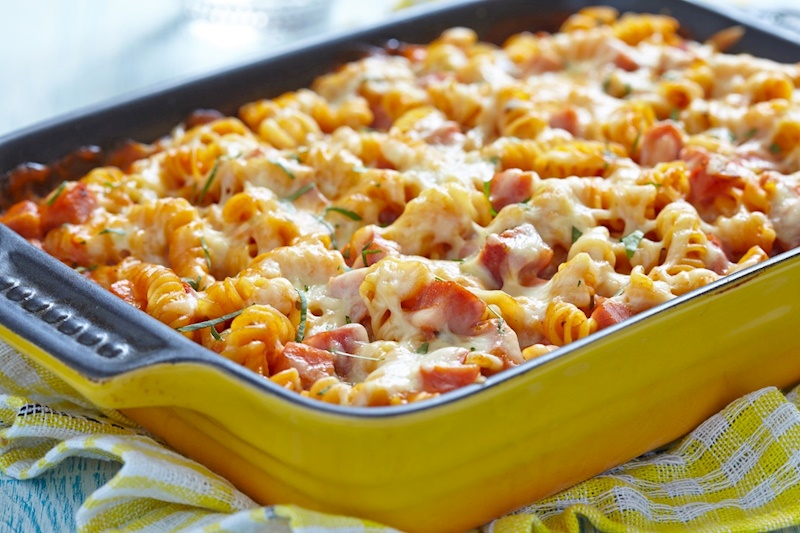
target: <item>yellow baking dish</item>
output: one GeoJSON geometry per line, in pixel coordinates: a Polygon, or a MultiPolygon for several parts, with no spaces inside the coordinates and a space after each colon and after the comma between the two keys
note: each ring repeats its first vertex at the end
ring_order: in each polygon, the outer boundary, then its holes
{"type": "MultiPolygon", "coordinates": [[[[734,398],[767,385],[782,387],[800,381],[800,337],[794,333],[800,308],[800,251],[786,252],[754,268],[742,271],[514,369],[433,400],[405,406],[366,408],[332,406],[303,398],[209,352],[111,296],[0,226],[0,337],[64,379],[98,406],[119,409],[185,454],[212,468],[261,503],[293,503],[324,511],[366,517],[407,531],[460,531],[569,486],[681,436],[734,398]]],[[[519,31],[518,24],[561,19],[578,5],[573,2],[551,4],[508,2],[473,2],[413,16],[357,36],[346,36],[228,73],[227,81],[250,79],[266,67],[312,58],[322,50],[337,54],[354,38],[374,41],[393,36],[405,38],[425,25],[420,41],[448,26],[472,21],[486,32],[519,31]],[[515,13],[517,26],[508,24],[515,13]]],[[[163,92],[0,141],[5,150],[23,146],[22,157],[38,143],[79,123],[101,138],[106,132],[93,124],[144,109],[169,121],[184,109],[162,113],[163,92]]],[[[673,15],[705,25],[707,33],[729,24],[731,20],[688,2],[665,2],[649,8],[671,7],[673,15]]],[[[168,95],[212,93],[224,77],[220,75],[171,89],[168,95]]],[[[759,47],[771,37],[753,28],[759,47]]]]}

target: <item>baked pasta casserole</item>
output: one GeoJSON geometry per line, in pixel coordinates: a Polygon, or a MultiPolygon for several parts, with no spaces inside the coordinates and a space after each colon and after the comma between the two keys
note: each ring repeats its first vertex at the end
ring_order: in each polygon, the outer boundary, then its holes
{"type": "Polygon", "coordinates": [[[735,28],[702,43],[681,38],[677,21],[664,15],[623,14],[600,7],[585,9],[566,20],[559,33],[517,33],[500,46],[480,42],[471,29],[452,28],[428,45],[394,45],[318,78],[310,88],[243,105],[237,118],[206,112],[175,128],[168,137],[139,147],[141,157],[128,165],[96,168],[79,180],[63,182],[45,197],[18,202],[0,216],[1,222],[119,297],[213,351],[289,389],[322,402],[363,406],[405,404],[476,383],[800,244],[800,119],[798,66],[722,52],[737,36],[735,28]]]}

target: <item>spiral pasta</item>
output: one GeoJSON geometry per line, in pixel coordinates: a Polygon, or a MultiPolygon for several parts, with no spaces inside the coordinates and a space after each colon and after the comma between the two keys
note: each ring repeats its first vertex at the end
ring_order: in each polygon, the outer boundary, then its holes
{"type": "Polygon", "coordinates": [[[236,117],[206,116],[137,151],[141,158],[122,169],[111,166],[94,169],[75,183],[62,183],[46,196],[22,201],[0,215],[0,221],[126,301],[220,355],[254,371],[273,384],[314,400],[341,405],[396,405],[428,399],[476,383],[800,245],[800,109],[797,102],[800,67],[719,51],[737,35],[733,32],[704,44],[682,39],[677,22],[669,16],[625,13],[603,6],[585,8],[565,20],[559,33],[520,33],[498,46],[482,42],[472,29],[452,28],[428,45],[408,45],[356,60],[316,79],[310,87],[244,104],[236,117]]]}

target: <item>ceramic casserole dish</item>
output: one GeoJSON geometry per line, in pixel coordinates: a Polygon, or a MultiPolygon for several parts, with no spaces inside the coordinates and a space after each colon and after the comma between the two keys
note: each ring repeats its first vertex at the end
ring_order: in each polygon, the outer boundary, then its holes
{"type": "MultiPolygon", "coordinates": [[[[118,409],[186,455],[220,473],[261,504],[292,503],[323,511],[365,517],[408,531],[461,531],[558,491],[682,436],[734,398],[766,386],[785,387],[800,381],[800,337],[793,331],[800,308],[800,250],[796,249],[726,277],[498,375],[427,401],[398,406],[362,408],[324,404],[295,394],[194,343],[87,280],[0,224],[0,338],[58,375],[98,406],[118,409]]],[[[318,76],[391,39],[425,44],[453,25],[473,28],[486,41],[500,42],[517,31],[555,30],[573,12],[594,2],[497,0],[444,4],[409,12],[384,25],[311,42],[252,63],[115,102],[0,138],[0,174],[32,161],[52,164],[85,145],[108,146],[122,137],[152,142],[196,109],[215,108],[232,115],[240,104],[309,85],[318,76]]],[[[734,24],[747,29],[734,49],[785,62],[800,59],[800,45],[780,33],[742,22],[694,2],[607,2],[621,11],[670,13],[694,39],[701,40],[734,24]]],[[[0,190],[9,195],[8,173],[0,190]]]]}

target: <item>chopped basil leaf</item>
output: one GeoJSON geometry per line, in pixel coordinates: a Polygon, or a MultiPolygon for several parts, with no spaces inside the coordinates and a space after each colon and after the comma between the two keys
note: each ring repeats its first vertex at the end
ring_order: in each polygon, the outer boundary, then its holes
{"type": "Polygon", "coordinates": [[[373,241],[370,241],[364,245],[361,250],[361,254],[363,262],[365,267],[368,266],[367,259],[367,255],[371,255],[374,254],[379,253],[383,250],[377,249],[372,249],[368,248],[373,244],[373,241]]]}
{"type": "Polygon", "coordinates": [[[490,197],[490,193],[491,185],[493,178],[488,180],[483,183],[483,192],[485,197],[489,203],[490,207],[490,212],[493,217],[497,215],[497,212],[494,207],[491,203],[490,197]]]}
{"type": "Polygon", "coordinates": [[[778,154],[781,152],[781,148],[778,144],[773,142],[769,147],[769,151],[774,154],[778,154]]]}
{"type": "Polygon", "coordinates": [[[325,213],[331,212],[335,212],[341,214],[354,221],[361,221],[362,217],[356,213],[348,210],[344,208],[335,206],[330,206],[325,209],[325,213]]]}
{"type": "Polygon", "coordinates": [[[231,313],[217,318],[177,328],[175,329],[180,332],[189,332],[201,329],[223,323],[241,314],[245,310],[243,309],[231,313]]]}
{"type": "Polygon", "coordinates": [[[300,301],[299,300],[300,319],[296,333],[295,342],[302,342],[305,336],[307,322],[308,302],[306,296],[304,292],[296,289],[296,291],[298,294],[300,301]]]}
{"type": "Polygon", "coordinates": [[[212,336],[215,340],[220,341],[223,339],[217,331],[215,325],[212,324],[210,327],[210,331],[212,336]]]}
{"type": "Polygon", "coordinates": [[[425,354],[428,352],[429,344],[428,342],[423,342],[420,346],[416,351],[416,353],[421,354],[425,354]]]}
{"type": "Polygon", "coordinates": [[[275,160],[271,159],[267,159],[267,162],[281,169],[291,180],[295,179],[294,173],[285,166],[282,162],[275,160]]]}
{"type": "Polygon", "coordinates": [[[640,127],[637,131],[636,136],[632,144],[630,154],[633,155],[635,154],[638,148],[640,142],[641,136],[641,129],[640,127]]]}
{"type": "Polygon", "coordinates": [[[218,171],[220,161],[221,157],[217,157],[213,166],[199,195],[197,203],[203,203],[206,195],[218,171]]]}
{"type": "Polygon", "coordinates": [[[126,235],[126,232],[124,230],[116,228],[106,228],[104,229],[98,233],[98,235],[109,234],[114,234],[122,236],[126,235]]]}
{"type": "Polygon", "coordinates": [[[670,112],[669,118],[675,121],[678,121],[680,117],[680,111],[676,108],[670,112]]]}
{"type": "Polygon", "coordinates": [[[66,186],[66,181],[63,181],[57,188],[53,194],[48,200],[45,205],[51,206],[63,192],[66,186]]]}
{"type": "Polygon", "coordinates": [[[297,190],[293,193],[283,198],[286,201],[293,202],[299,198],[312,189],[316,187],[316,183],[311,183],[297,190]]]}
{"type": "Polygon", "coordinates": [[[185,278],[181,278],[181,280],[188,284],[190,287],[196,291],[200,290],[199,284],[201,279],[201,276],[199,276],[195,279],[185,278]]]}
{"type": "Polygon", "coordinates": [[[625,85],[624,83],[624,90],[623,97],[626,97],[631,94],[632,90],[632,88],[630,84],[626,83],[625,85]]]}
{"type": "Polygon", "coordinates": [[[630,259],[632,258],[638,247],[644,235],[641,230],[636,230],[619,240],[625,245],[626,256],[630,259]]]}
{"type": "Polygon", "coordinates": [[[573,244],[582,236],[582,232],[577,228],[573,226],[572,229],[572,244],[573,244]]]}
{"type": "Polygon", "coordinates": [[[211,260],[209,250],[208,248],[204,237],[200,237],[200,244],[204,254],[207,267],[210,271],[211,267],[211,260]]]}
{"type": "Polygon", "coordinates": [[[346,314],[345,319],[346,324],[351,324],[352,322],[352,321],[349,315],[347,315],[346,314]]]}

